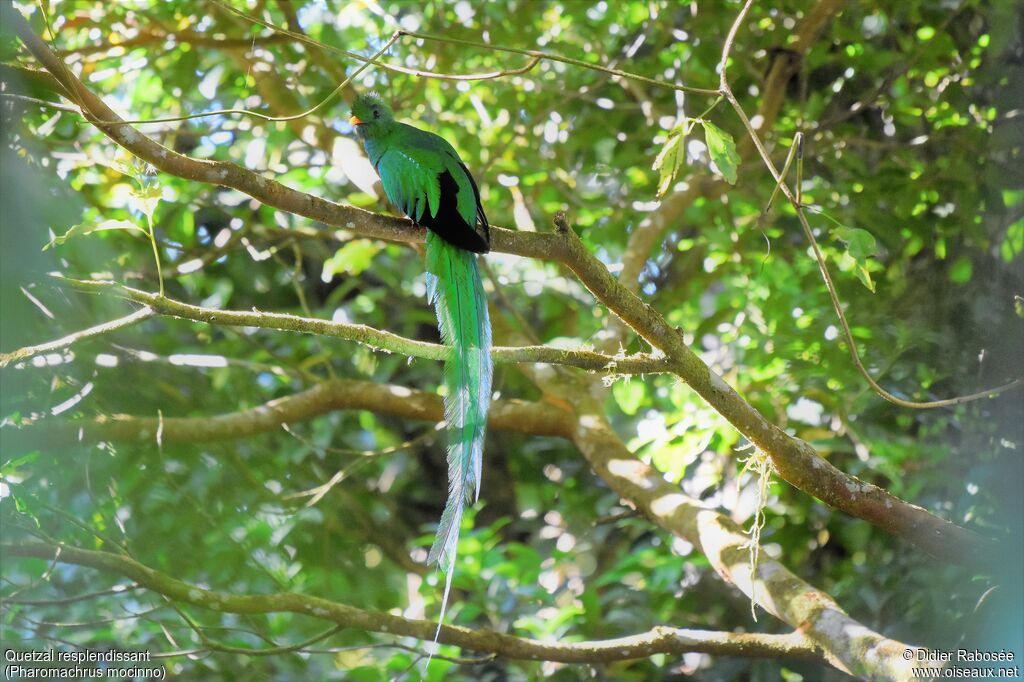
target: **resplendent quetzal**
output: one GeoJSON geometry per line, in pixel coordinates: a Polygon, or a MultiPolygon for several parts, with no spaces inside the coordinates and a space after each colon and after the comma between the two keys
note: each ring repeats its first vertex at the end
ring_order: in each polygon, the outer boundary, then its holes
{"type": "Polygon", "coordinates": [[[486,300],[475,254],[489,252],[490,239],[489,226],[474,179],[454,148],[439,136],[396,121],[389,107],[376,94],[365,94],[355,99],[350,120],[379,176],[388,199],[416,223],[429,229],[426,238],[427,294],[434,305],[442,341],[450,347],[445,364],[445,412],[448,436],[449,495],[427,563],[438,562],[447,575],[439,620],[440,628],[452,583],[461,519],[465,505],[474,503],[479,496],[484,436],[491,391],[491,330],[486,300]]]}

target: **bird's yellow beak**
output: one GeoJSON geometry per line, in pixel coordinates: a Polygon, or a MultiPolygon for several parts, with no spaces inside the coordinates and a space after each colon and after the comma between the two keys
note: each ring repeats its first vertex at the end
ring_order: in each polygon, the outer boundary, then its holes
{"type": "Polygon", "coordinates": [[[357,117],[358,116],[352,115],[349,120],[350,124],[354,126],[360,125],[364,122],[357,117]]]}

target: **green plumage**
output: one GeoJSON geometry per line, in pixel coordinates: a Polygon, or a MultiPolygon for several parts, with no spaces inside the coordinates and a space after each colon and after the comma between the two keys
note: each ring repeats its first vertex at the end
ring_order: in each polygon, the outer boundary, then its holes
{"type": "Polygon", "coordinates": [[[369,158],[380,176],[388,199],[414,221],[437,233],[450,244],[472,252],[485,253],[489,250],[489,226],[480,202],[478,189],[468,169],[450,144],[439,136],[395,121],[391,112],[376,95],[363,95],[354,102],[352,120],[369,158]]]}
{"type": "Polygon", "coordinates": [[[483,443],[491,394],[491,330],[485,294],[474,254],[489,251],[489,227],[474,179],[451,145],[438,136],[395,121],[389,108],[375,95],[363,95],[354,102],[351,121],[380,177],[388,199],[416,222],[427,227],[426,258],[428,294],[436,312],[441,339],[449,348],[445,363],[445,412],[448,440],[449,493],[427,563],[437,562],[447,575],[439,622],[440,629],[451,587],[462,516],[467,503],[475,503],[480,491],[483,443]]]}
{"type": "Polygon", "coordinates": [[[482,449],[490,396],[492,368],[490,356],[491,338],[487,305],[474,254],[450,245],[433,232],[427,232],[427,248],[428,294],[435,307],[442,341],[451,347],[445,363],[445,412],[449,441],[449,497],[427,562],[439,561],[442,568],[448,572],[450,586],[451,568],[456,556],[458,536],[464,504],[475,502],[479,495],[482,464],[482,449]]]}

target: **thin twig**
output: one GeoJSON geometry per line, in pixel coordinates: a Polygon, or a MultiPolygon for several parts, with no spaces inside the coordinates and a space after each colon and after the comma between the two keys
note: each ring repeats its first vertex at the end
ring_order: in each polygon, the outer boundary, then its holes
{"type": "Polygon", "coordinates": [[[733,22],[729,30],[726,38],[723,44],[722,52],[718,68],[720,77],[719,96],[728,91],[729,86],[727,78],[727,67],[730,53],[740,26],[748,13],[753,3],[753,0],[747,0],[733,22]]]}
{"type": "MultiPolygon", "coordinates": [[[[214,4],[251,22],[323,50],[343,55],[351,59],[374,65],[383,69],[417,77],[457,81],[473,81],[492,80],[512,75],[520,75],[533,69],[542,58],[537,55],[521,67],[477,74],[449,74],[409,68],[399,65],[382,62],[375,58],[368,58],[350,51],[323,43],[303,34],[278,27],[271,23],[250,15],[238,9],[227,5],[219,0],[210,0],[214,4]]],[[[406,33],[399,30],[399,34],[406,33]]]]}
{"type": "Polygon", "coordinates": [[[460,39],[437,36],[404,30],[399,30],[398,34],[422,40],[453,44],[493,51],[504,52],[529,56],[544,60],[561,62],[582,68],[607,74],[671,90],[703,95],[714,97],[720,94],[718,90],[688,86],[648,77],[614,68],[610,68],[588,63],[584,61],[538,50],[492,45],[485,43],[460,39]]]}
{"type": "Polygon", "coordinates": [[[0,92],[0,97],[14,101],[19,101],[37,105],[53,109],[64,112],[83,115],[82,111],[79,107],[50,101],[27,96],[15,93],[5,92],[0,92]]]}
{"type": "Polygon", "coordinates": [[[137,323],[154,315],[153,309],[145,306],[124,317],[94,326],[52,341],[34,346],[27,346],[8,353],[0,353],[0,369],[14,361],[21,360],[37,355],[66,348],[83,339],[111,332],[137,323]]]}
{"type": "MultiPolygon", "coordinates": [[[[36,626],[46,626],[64,628],[93,627],[100,625],[146,617],[151,614],[166,608],[166,605],[159,605],[142,612],[133,612],[126,609],[126,615],[120,616],[115,616],[89,621],[78,621],[70,622],[37,620],[31,618],[19,612],[18,617],[36,626]]],[[[5,601],[3,605],[5,608],[10,602],[5,601]]]]}
{"type": "Polygon", "coordinates": [[[139,584],[134,582],[129,584],[119,585],[103,590],[68,597],[53,599],[16,599],[0,598],[0,603],[7,605],[44,606],[61,606],[111,595],[121,594],[142,588],[139,584]]]}
{"type": "MultiPolygon", "coordinates": [[[[142,124],[177,122],[212,116],[221,116],[231,114],[247,115],[271,122],[285,122],[304,118],[325,107],[354,79],[390,48],[401,36],[397,31],[370,59],[362,58],[363,63],[347,78],[322,100],[311,108],[303,112],[288,116],[271,116],[245,109],[225,109],[182,116],[134,120],[101,120],[83,110],[83,115],[91,122],[97,125],[108,125],[117,123],[142,124]]],[[[41,0],[37,3],[52,41],[56,38],[41,0]]],[[[63,59],[59,60],[65,71],[65,75],[69,81],[75,80],[63,59]]],[[[227,8],[214,0],[215,4],[227,8]]]]}
{"type": "Polygon", "coordinates": [[[165,595],[164,597],[168,604],[197,636],[205,649],[209,651],[257,656],[263,656],[278,655],[302,650],[311,645],[327,639],[346,628],[342,625],[336,625],[303,641],[294,644],[284,645],[278,644],[270,640],[272,646],[263,648],[241,647],[229,645],[209,637],[203,631],[203,627],[194,622],[179,604],[165,595]]]}
{"type": "Polygon", "coordinates": [[[443,428],[443,423],[439,423],[435,428],[424,432],[411,439],[399,444],[378,450],[354,450],[330,447],[322,448],[309,441],[293,431],[287,423],[282,425],[283,430],[301,442],[318,451],[353,456],[358,458],[338,470],[327,482],[309,489],[289,493],[282,495],[281,499],[288,500],[304,497],[311,497],[303,506],[307,508],[314,506],[336,485],[345,479],[358,467],[376,458],[396,453],[410,448],[418,444],[434,439],[439,429],[443,428]]]}
{"type": "Polygon", "coordinates": [[[876,394],[895,405],[910,409],[929,409],[947,407],[996,396],[1009,390],[1024,387],[1024,376],[999,386],[966,395],[934,401],[912,401],[899,398],[880,386],[864,365],[845,314],[839,295],[820,247],[806,216],[805,208],[796,197],[775,165],[757,133],[724,77],[723,73],[722,87],[724,96],[737,114],[763,162],[770,172],[777,185],[777,189],[781,190],[795,211],[805,236],[810,244],[820,272],[825,283],[833,308],[836,313],[854,365],[876,394]]]}

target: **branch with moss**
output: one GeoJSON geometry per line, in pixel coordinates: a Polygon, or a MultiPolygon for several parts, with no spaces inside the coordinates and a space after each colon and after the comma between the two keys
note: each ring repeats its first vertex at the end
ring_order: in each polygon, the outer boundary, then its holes
{"type": "MultiPolygon", "coordinates": [[[[514,659],[582,663],[610,662],[643,658],[660,653],[677,655],[690,652],[737,656],[821,660],[821,655],[807,637],[799,633],[780,635],[722,632],[682,629],[660,626],[645,633],[609,640],[570,642],[541,642],[496,632],[443,624],[438,639],[443,643],[514,659]]],[[[7,557],[31,557],[54,560],[59,563],[83,566],[129,578],[142,587],[182,604],[189,604],[224,613],[244,614],[295,613],[330,622],[342,627],[428,640],[433,638],[437,623],[412,619],[391,614],[366,610],[316,597],[293,593],[239,595],[213,591],[178,580],[124,555],[35,542],[0,545],[0,553],[7,557]]]]}
{"type": "MultiPolygon", "coordinates": [[[[277,430],[289,424],[308,421],[335,410],[358,409],[415,421],[438,422],[444,419],[442,399],[437,395],[415,391],[401,386],[335,378],[311,388],[246,410],[207,417],[146,417],[120,414],[73,421],[42,420],[28,423],[27,429],[40,428],[40,432],[32,435],[43,442],[104,441],[206,442],[242,438],[277,430]]],[[[542,436],[569,437],[564,414],[557,406],[516,400],[499,400],[492,403],[488,423],[490,429],[542,436]]]]}
{"type": "Polygon", "coordinates": [[[525,368],[526,372],[551,402],[565,402],[573,405],[571,439],[595,472],[621,497],[631,503],[652,522],[678,537],[686,539],[705,555],[721,578],[737,587],[755,604],[806,635],[821,647],[832,664],[852,674],[872,679],[911,679],[911,662],[904,660],[904,652],[913,647],[885,637],[851,618],[828,594],[809,585],[775,559],[763,558],[756,563],[756,574],[751,573],[750,544],[753,540],[732,520],[684,494],[679,487],[666,481],[662,473],[641,461],[628,449],[609,423],[601,399],[590,392],[585,378],[556,368],[525,368]]]}
{"type": "MultiPolygon", "coordinates": [[[[445,356],[445,346],[411,339],[366,325],[343,323],[288,314],[257,311],[236,311],[205,308],[178,301],[158,294],[139,290],[109,281],[60,279],[83,291],[113,294],[144,305],[153,312],[166,316],[218,325],[247,327],[314,334],[357,342],[378,350],[431,360],[442,360],[445,356]]],[[[613,372],[617,374],[642,374],[672,371],[663,357],[643,353],[615,356],[579,349],[564,349],[541,345],[532,346],[494,347],[492,353],[493,361],[499,363],[543,363],[565,365],[588,370],[613,372]]],[[[31,351],[32,347],[0,355],[0,364],[24,357],[31,351]]],[[[46,344],[47,348],[59,347],[63,339],[46,344]]]]}
{"type": "Polygon", "coordinates": [[[596,297],[645,339],[668,356],[674,372],[754,445],[769,456],[777,473],[790,484],[834,507],[913,542],[933,555],[959,563],[982,566],[996,554],[995,544],[971,531],[933,515],[922,508],[903,501],[884,490],[841,471],[825,460],[806,441],[790,435],[769,421],[695,354],[684,342],[681,333],[671,327],[659,313],[628,290],[597,261],[566,222],[562,214],[556,217],[556,230],[565,237],[559,255],[561,260],[576,273],[596,297]]]}
{"type": "MultiPolygon", "coordinates": [[[[828,595],[808,585],[775,560],[762,558],[753,577],[750,571],[748,536],[731,520],[688,497],[628,450],[606,420],[600,401],[590,396],[580,377],[544,366],[526,370],[549,399],[541,404],[494,402],[489,427],[563,437],[572,440],[594,470],[624,499],[629,501],[654,523],[697,546],[708,558],[721,577],[741,590],[765,610],[808,635],[846,669],[872,677],[902,679],[907,671],[901,654],[908,646],[883,637],[850,618],[828,595]],[[576,406],[570,414],[564,406],[576,406]]],[[[301,394],[244,412],[208,419],[158,419],[118,418],[108,423],[103,420],[81,428],[85,438],[150,439],[160,429],[164,440],[201,440],[267,431],[283,422],[308,418],[327,409],[360,408],[411,419],[439,420],[443,412],[441,401],[435,396],[364,382],[334,381],[301,394]],[[396,390],[403,400],[394,400],[396,390]]],[[[52,431],[68,438],[77,432],[72,423],[52,431]]]]}
{"type": "MultiPolygon", "coordinates": [[[[877,487],[843,473],[821,458],[808,443],[789,435],[768,420],[716,374],[685,344],[680,333],[671,327],[660,314],[619,281],[584,246],[562,217],[557,223],[556,234],[513,231],[497,227],[491,229],[493,250],[562,263],[570,269],[598,300],[670,360],[672,370],[739,431],[769,457],[780,476],[798,488],[839,509],[908,540],[936,556],[955,562],[983,565],[995,554],[993,544],[974,533],[944,520],[877,487]]],[[[422,242],[425,231],[406,220],[380,215],[299,192],[229,162],[197,160],[170,150],[127,124],[107,122],[121,119],[79,80],[13,9],[4,5],[2,10],[30,51],[70,94],[90,120],[117,144],[166,173],[192,180],[238,189],[267,205],[363,235],[393,241],[422,242]]]]}

